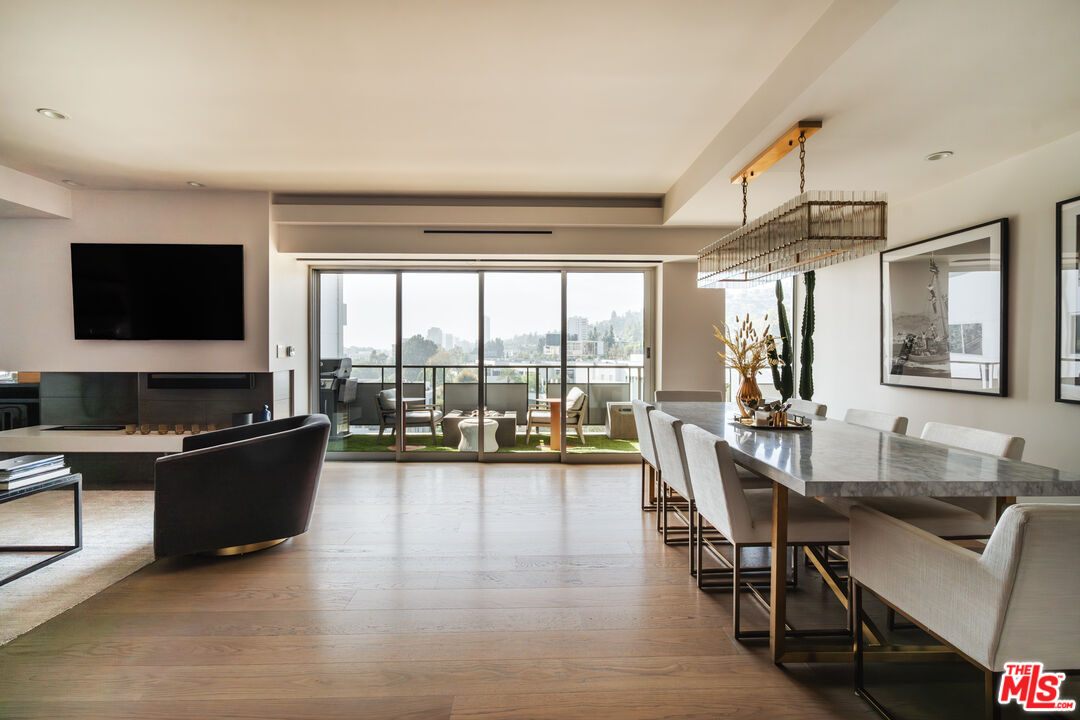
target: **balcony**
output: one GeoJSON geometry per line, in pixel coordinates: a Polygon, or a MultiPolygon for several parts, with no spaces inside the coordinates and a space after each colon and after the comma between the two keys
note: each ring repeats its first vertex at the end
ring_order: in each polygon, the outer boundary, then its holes
{"type": "MultiPolygon", "coordinates": [[[[587,394],[584,422],[585,444],[581,443],[573,432],[568,432],[567,443],[568,452],[614,452],[637,453],[637,440],[608,437],[606,425],[607,402],[626,402],[642,396],[643,370],[642,366],[623,364],[574,364],[567,367],[570,386],[577,386],[587,394]]],[[[529,364],[501,364],[485,366],[486,411],[516,412],[516,442],[514,446],[499,448],[499,452],[542,452],[549,446],[546,428],[527,443],[525,423],[529,406],[547,397],[558,397],[561,393],[561,371],[559,365],[529,364]]],[[[395,365],[353,365],[351,376],[357,383],[356,398],[348,406],[348,437],[331,439],[330,451],[393,452],[393,443],[388,433],[379,438],[379,415],[375,397],[381,390],[394,388],[396,379],[395,365]]],[[[477,409],[479,367],[466,365],[407,365],[402,368],[402,391],[405,397],[423,397],[446,414],[454,410],[473,411],[477,409]]],[[[411,427],[406,432],[406,451],[442,451],[457,452],[457,448],[443,445],[441,430],[432,443],[430,429],[411,427]]]]}

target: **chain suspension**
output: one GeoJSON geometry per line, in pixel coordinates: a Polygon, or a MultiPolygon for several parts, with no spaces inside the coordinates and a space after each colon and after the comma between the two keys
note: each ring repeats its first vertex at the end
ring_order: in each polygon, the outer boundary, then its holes
{"type": "Polygon", "coordinates": [[[744,227],[747,223],[747,210],[748,188],[748,179],[745,175],[742,179],[742,224],[744,227]]]}
{"type": "Polygon", "coordinates": [[[805,189],[805,144],[806,138],[804,133],[800,133],[798,140],[800,147],[799,155],[800,165],[800,194],[804,193],[805,189]]]}

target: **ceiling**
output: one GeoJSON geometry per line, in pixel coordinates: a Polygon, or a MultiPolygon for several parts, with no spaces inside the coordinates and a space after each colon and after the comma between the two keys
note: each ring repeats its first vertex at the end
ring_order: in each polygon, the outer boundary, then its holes
{"type": "MultiPolygon", "coordinates": [[[[807,145],[808,188],[883,189],[895,196],[923,191],[1080,129],[1080,46],[1072,37],[1080,22],[1080,4],[1072,0],[949,0],[770,0],[592,1],[517,3],[470,0],[271,2],[252,0],[197,2],[0,0],[0,164],[55,182],[68,179],[96,189],[178,189],[195,179],[209,188],[334,193],[663,195],[670,225],[723,225],[738,222],[742,205],[729,177],[797,119],[816,118],[825,126],[807,145]],[[944,148],[957,152],[949,161],[927,163],[922,156],[944,148]],[[53,107],[70,118],[49,121],[34,110],[53,107]]],[[[797,192],[797,164],[792,154],[751,186],[751,215],[765,211],[797,192]]]]}

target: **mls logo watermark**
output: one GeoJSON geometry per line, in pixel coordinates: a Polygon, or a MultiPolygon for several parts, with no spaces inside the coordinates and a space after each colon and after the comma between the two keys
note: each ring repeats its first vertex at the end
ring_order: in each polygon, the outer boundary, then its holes
{"type": "Polygon", "coordinates": [[[1026,711],[1071,711],[1076,709],[1076,701],[1072,699],[1063,699],[1059,697],[1061,684],[1065,678],[1065,673],[1044,672],[1042,662],[1007,662],[1002,677],[997,700],[1000,705],[1006,705],[1014,701],[1026,711]]]}

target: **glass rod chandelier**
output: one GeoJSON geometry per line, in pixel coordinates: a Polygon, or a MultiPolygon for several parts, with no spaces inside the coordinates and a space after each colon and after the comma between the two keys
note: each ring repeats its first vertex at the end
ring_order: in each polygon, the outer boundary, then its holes
{"type": "Polygon", "coordinates": [[[886,242],[887,199],[885,193],[870,191],[805,191],[805,139],[820,126],[819,122],[805,121],[797,124],[735,177],[733,181],[741,180],[743,191],[743,226],[699,251],[697,286],[701,288],[729,288],[750,286],[796,275],[867,255],[884,249],[886,242]],[[796,141],[800,149],[800,194],[750,223],[746,220],[747,182],[782,157],[794,146],[796,141]]]}

